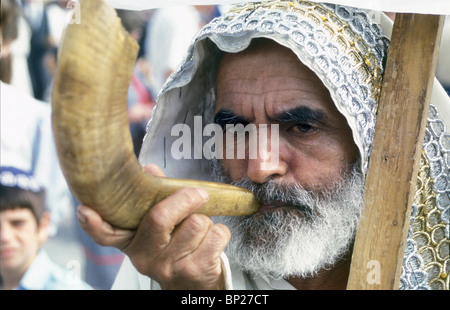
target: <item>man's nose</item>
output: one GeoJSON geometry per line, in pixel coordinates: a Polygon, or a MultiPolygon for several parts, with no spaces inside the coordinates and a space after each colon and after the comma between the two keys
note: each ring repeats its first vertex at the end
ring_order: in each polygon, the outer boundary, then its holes
{"type": "Polygon", "coordinates": [[[11,234],[11,230],[8,224],[4,223],[0,223],[0,239],[2,244],[8,240],[10,238],[11,234]]]}
{"type": "Polygon", "coordinates": [[[249,158],[247,162],[247,174],[248,178],[254,182],[259,183],[264,183],[270,177],[277,177],[285,175],[287,171],[287,163],[280,158],[279,148],[272,143],[270,151],[265,147],[261,147],[257,153],[256,158],[249,158]]]}

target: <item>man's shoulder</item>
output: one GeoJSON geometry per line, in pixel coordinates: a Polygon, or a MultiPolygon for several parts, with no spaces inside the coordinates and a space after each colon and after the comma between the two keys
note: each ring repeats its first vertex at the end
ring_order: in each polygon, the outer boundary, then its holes
{"type": "Polygon", "coordinates": [[[92,287],[80,279],[79,275],[60,266],[52,261],[45,251],[41,250],[25,274],[20,285],[22,289],[31,290],[87,290],[92,289],[92,287]]]}
{"type": "Polygon", "coordinates": [[[45,289],[52,290],[91,290],[92,288],[90,285],[81,280],[79,275],[72,271],[65,269],[54,263],[53,263],[51,275],[47,282],[48,287],[45,289]]]}

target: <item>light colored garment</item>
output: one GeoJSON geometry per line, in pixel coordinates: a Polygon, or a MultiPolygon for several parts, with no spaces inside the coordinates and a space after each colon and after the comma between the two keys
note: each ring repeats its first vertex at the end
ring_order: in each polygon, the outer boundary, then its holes
{"type": "Polygon", "coordinates": [[[147,44],[146,48],[148,52],[148,60],[151,66],[152,72],[151,80],[153,89],[155,93],[159,91],[170,73],[176,70],[183,59],[183,57],[195,34],[200,28],[200,15],[194,7],[186,6],[178,6],[173,8],[163,9],[156,10],[149,24],[147,44]]]}
{"type": "MultiPolygon", "coordinates": [[[[225,290],[293,290],[296,289],[285,280],[278,280],[257,278],[253,278],[239,270],[232,270],[225,254],[222,253],[221,257],[225,280],[225,290]]],[[[157,282],[137,272],[128,257],[124,261],[112,288],[114,290],[160,290],[161,288],[157,282]]]]}
{"type": "Polygon", "coordinates": [[[46,190],[46,205],[51,214],[51,223],[50,232],[52,236],[56,233],[58,223],[68,212],[72,212],[71,195],[59,164],[54,143],[51,125],[51,108],[49,104],[39,101],[9,85],[1,82],[1,151],[0,162],[2,166],[11,166],[32,173],[46,190]]]}
{"type": "Polygon", "coordinates": [[[445,22],[441,39],[440,51],[438,61],[436,72],[436,76],[441,83],[442,83],[444,87],[450,89],[450,15],[448,15],[445,20],[445,22]]]}
{"type": "Polygon", "coordinates": [[[29,72],[27,59],[28,59],[30,48],[31,30],[29,25],[23,16],[19,17],[18,25],[19,29],[17,39],[13,41],[11,45],[12,61],[12,75],[10,85],[31,96],[33,95],[32,85],[29,72]]]}
{"type": "Polygon", "coordinates": [[[74,274],[73,274],[52,262],[50,258],[44,250],[41,250],[27,271],[22,278],[16,290],[91,290],[92,288],[87,284],[82,281],[74,274]]]}

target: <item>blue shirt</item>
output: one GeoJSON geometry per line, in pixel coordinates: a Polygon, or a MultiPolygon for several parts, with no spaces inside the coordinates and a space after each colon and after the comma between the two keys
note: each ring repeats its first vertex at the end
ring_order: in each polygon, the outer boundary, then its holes
{"type": "Polygon", "coordinates": [[[40,250],[37,256],[28,269],[22,278],[16,290],[92,290],[91,286],[81,280],[70,271],[63,268],[51,261],[51,260],[44,250],[40,250]]]}

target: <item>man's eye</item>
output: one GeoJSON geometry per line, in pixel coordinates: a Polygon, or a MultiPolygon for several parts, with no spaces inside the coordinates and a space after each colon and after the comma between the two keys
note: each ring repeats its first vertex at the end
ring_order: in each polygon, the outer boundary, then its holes
{"type": "Polygon", "coordinates": [[[16,228],[20,228],[24,226],[25,222],[26,221],[20,220],[15,220],[11,222],[11,225],[16,228]]]}
{"type": "Polygon", "coordinates": [[[311,125],[307,124],[298,124],[294,126],[293,127],[294,132],[303,133],[312,133],[317,131],[318,129],[315,127],[311,125]]]}

